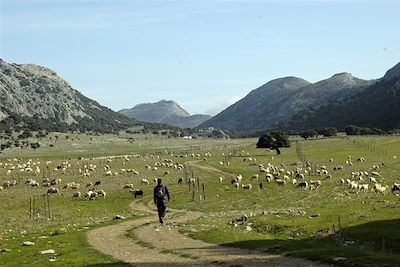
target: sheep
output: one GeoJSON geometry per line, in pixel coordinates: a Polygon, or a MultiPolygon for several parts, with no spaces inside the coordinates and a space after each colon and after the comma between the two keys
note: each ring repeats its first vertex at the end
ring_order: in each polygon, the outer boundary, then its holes
{"type": "Polygon", "coordinates": [[[370,177],[370,182],[375,183],[376,185],[377,181],[374,177],[370,177]]]}
{"type": "Polygon", "coordinates": [[[143,190],[135,190],[133,191],[132,189],[132,193],[134,197],[135,198],[139,197],[142,198],[144,193],[143,190]]]}
{"type": "Polygon", "coordinates": [[[100,185],[101,183],[101,181],[96,181],[94,185],[94,187],[100,185]]]}
{"type": "Polygon", "coordinates": [[[303,189],[307,189],[308,187],[308,183],[309,182],[305,181],[300,183],[295,187],[303,189]]]}
{"type": "Polygon", "coordinates": [[[259,187],[262,191],[263,188],[263,185],[260,181],[259,186],[259,187]]]}
{"type": "Polygon", "coordinates": [[[358,186],[358,190],[365,192],[367,192],[369,187],[369,185],[367,184],[359,184],[358,186]]]}
{"type": "Polygon", "coordinates": [[[94,192],[91,190],[90,190],[86,192],[84,198],[87,199],[91,199],[91,196],[94,192]]]}
{"type": "Polygon", "coordinates": [[[111,172],[110,170],[106,172],[105,175],[106,176],[112,176],[112,170],[111,172]]]}
{"type": "Polygon", "coordinates": [[[400,191],[400,184],[394,183],[392,189],[391,188],[392,193],[399,193],[400,191]]]}
{"type": "Polygon", "coordinates": [[[240,174],[236,176],[237,181],[240,182],[241,182],[242,178],[243,180],[242,174],[241,176],[240,174]]]}
{"type": "Polygon", "coordinates": [[[219,178],[220,183],[222,183],[224,179],[221,175],[219,178]]]}
{"type": "Polygon", "coordinates": [[[350,189],[357,189],[358,187],[358,183],[354,181],[351,181],[350,185],[350,189]]]}
{"type": "Polygon", "coordinates": [[[238,191],[239,189],[239,184],[240,183],[237,182],[233,183],[234,189],[235,187],[238,191]]]}
{"type": "Polygon", "coordinates": [[[284,186],[282,185],[286,184],[286,181],[284,180],[279,179],[275,179],[276,184],[279,185],[284,186]]]}
{"type": "Polygon", "coordinates": [[[292,183],[293,185],[297,184],[297,180],[296,179],[292,179],[292,183]]]}
{"type": "Polygon", "coordinates": [[[142,185],[145,184],[149,185],[149,181],[148,180],[143,178],[142,180],[141,178],[141,183],[142,185]]]}
{"type": "Polygon", "coordinates": [[[382,186],[379,184],[375,184],[374,189],[375,192],[379,194],[385,194],[386,190],[387,190],[388,186],[382,186]]]}
{"type": "Polygon", "coordinates": [[[92,192],[92,193],[89,198],[89,200],[93,200],[97,198],[99,194],[96,192],[92,192]]]}
{"type": "Polygon", "coordinates": [[[310,181],[310,191],[315,190],[317,190],[321,185],[321,181],[319,180],[315,180],[317,181],[310,181]]]}
{"type": "Polygon", "coordinates": [[[343,179],[340,180],[340,185],[341,185],[345,184],[345,180],[343,179]]]}
{"type": "Polygon", "coordinates": [[[305,178],[304,174],[300,173],[296,174],[296,177],[294,178],[300,179],[298,178],[303,179],[305,178]]]}
{"type": "Polygon", "coordinates": [[[165,176],[169,174],[169,171],[165,171],[164,173],[164,177],[165,176]]]}
{"type": "Polygon", "coordinates": [[[251,180],[255,179],[258,180],[259,175],[258,174],[254,174],[253,176],[252,174],[251,180]]]}
{"type": "Polygon", "coordinates": [[[374,176],[376,176],[380,177],[381,176],[378,172],[374,171],[370,173],[374,176]]]}
{"type": "Polygon", "coordinates": [[[94,183],[90,182],[86,184],[86,187],[92,187],[94,185],[92,184],[94,183]]]}
{"type": "Polygon", "coordinates": [[[49,188],[47,191],[47,195],[53,194],[57,194],[58,196],[59,190],[60,189],[53,187],[49,188]]]}
{"type": "Polygon", "coordinates": [[[332,178],[332,174],[331,176],[330,174],[326,176],[325,179],[331,179],[332,178]]]}
{"type": "Polygon", "coordinates": [[[81,192],[77,191],[78,192],[74,192],[72,198],[74,199],[81,198],[81,192]]]}
{"type": "Polygon", "coordinates": [[[98,196],[103,196],[101,197],[106,198],[106,194],[107,195],[105,191],[104,190],[101,190],[97,191],[98,196]]]}
{"type": "Polygon", "coordinates": [[[246,190],[251,190],[252,189],[252,185],[250,184],[242,184],[242,188],[246,190]]]}
{"type": "Polygon", "coordinates": [[[183,179],[181,178],[178,179],[178,184],[182,184],[183,183],[183,179]]]}
{"type": "Polygon", "coordinates": [[[365,160],[365,158],[361,157],[356,160],[359,162],[364,162],[365,160]]]}
{"type": "Polygon", "coordinates": [[[134,185],[132,184],[125,184],[123,187],[123,189],[134,189],[134,185]]]}

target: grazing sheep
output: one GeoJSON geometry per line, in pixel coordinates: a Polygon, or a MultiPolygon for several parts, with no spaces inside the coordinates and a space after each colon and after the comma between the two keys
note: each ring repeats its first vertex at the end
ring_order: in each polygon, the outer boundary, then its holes
{"type": "Polygon", "coordinates": [[[365,192],[368,192],[369,185],[367,184],[359,184],[358,186],[358,190],[365,192]]]}
{"type": "Polygon", "coordinates": [[[331,179],[332,178],[332,174],[331,176],[330,174],[326,176],[325,179],[331,179]]]}
{"type": "Polygon", "coordinates": [[[374,171],[370,173],[374,176],[376,176],[380,177],[381,176],[378,172],[374,171]]]}
{"type": "Polygon", "coordinates": [[[101,190],[97,191],[98,196],[103,196],[101,197],[106,198],[106,194],[107,195],[105,191],[104,190],[101,190]]]}
{"type": "Polygon", "coordinates": [[[164,177],[165,176],[169,174],[169,171],[165,171],[164,173],[164,177]]]}
{"type": "Polygon", "coordinates": [[[132,184],[125,184],[123,187],[123,189],[132,189],[133,190],[134,189],[134,185],[132,184]]]}
{"type": "Polygon", "coordinates": [[[93,200],[97,198],[98,197],[98,193],[96,192],[92,192],[92,193],[89,198],[89,200],[93,200]]]}
{"type": "Polygon", "coordinates": [[[81,198],[81,192],[77,191],[78,192],[74,192],[72,198],[74,199],[81,198]]]}
{"type": "Polygon", "coordinates": [[[242,188],[246,190],[251,190],[252,189],[252,185],[250,184],[242,184],[242,188]]]}
{"type": "Polygon", "coordinates": [[[308,182],[306,181],[304,182],[302,182],[297,185],[297,188],[306,189],[308,188],[308,182]]]}
{"type": "Polygon", "coordinates": [[[281,179],[275,179],[276,184],[279,185],[284,186],[282,185],[286,184],[286,181],[281,179]]]}
{"type": "Polygon", "coordinates": [[[293,185],[297,184],[297,180],[296,179],[292,179],[292,183],[293,185]]]}
{"type": "Polygon", "coordinates": [[[376,185],[377,181],[374,177],[370,177],[370,182],[375,183],[376,185]]]}
{"type": "Polygon", "coordinates": [[[100,185],[101,183],[101,181],[96,181],[94,185],[94,187],[100,185]]]}
{"type": "Polygon", "coordinates": [[[340,185],[341,185],[345,184],[345,180],[343,179],[340,180],[340,185]]]}
{"type": "Polygon", "coordinates": [[[148,180],[143,178],[142,180],[141,178],[141,185],[145,184],[149,185],[149,181],[148,180]]]}
{"type": "Polygon", "coordinates": [[[240,186],[238,182],[234,182],[236,183],[233,183],[234,189],[235,187],[238,191],[239,190],[239,186],[240,186]]]}
{"type": "Polygon", "coordinates": [[[389,186],[382,186],[379,184],[375,184],[374,189],[375,192],[379,194],[385,194],[388,187],[389,186]]]}
{"type": "Polygon", "coordinates": [[[0,191],[3,191],[4,187],[3,189],[3,186],[0,186],[0,191]]]}
{"type": "Polygon", "coordinates": [[[138,197],[142,198],[144,193],[143,190],[134,190],[136,191],[132,191],[132,193],[134,197],[134,198],[138,198],[138,197]]]}
{"type": "Polygon", "coordinates": [[[391,188],[392,193],[399,193],[400,191],[400,184],[394,183],[392,189],[391,188]]]}
{"type": "Polygon", "coordinates": [[[92,194],[95,193],[91,190],[87,191],[84,197],[86,199],[90,199],[92,194]]]}
{"type": "Polygon", "coordinates": [[[259,175],[258,174],[254,174],[253,176],[252,174],[251,180],[255,179],[258,180],[259,175]]]}
{"type": "Polygon", "coordinates": [[[349,187],[350,185],[350,189],[358,189],[358,183],[354,181],[351,181],[349,187]]]}
{"type": "Polygon", "coordinates": [[[222,183],[224,178],[221,176],[219,178],[220,183],[222,183]]]}
{"type": "Polygon", "coordinates": [[[321,181],[319,180],[315,180],[317,181],[310,181],[310,191],[315,190],[317,190],[321,185],[321,181]]]}
{"type": "Polygon", "coordinates": [[[92,187],[93,185],[92,181],[91,183],[90,181],[87,185],[86,183],[86,187],[92,187]]]}
{"type": "Polygon", "coordinates": [[[47,192],[48,195],[55,194],[57,194],[58,196],[59,190],[60,189],[53,187],[52,187],[48,189],[47,192]]]}

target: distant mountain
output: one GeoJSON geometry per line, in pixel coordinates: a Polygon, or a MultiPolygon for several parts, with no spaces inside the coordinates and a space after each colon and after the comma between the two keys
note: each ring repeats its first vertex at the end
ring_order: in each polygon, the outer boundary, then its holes
{"type": "Polygon", "coordinates": [[[36,130],[45,130],[56,131],[73,130],[88,131],[109,132],[127,128],[135,124],[133,120],[119,114],[109,109],[86,97],[76,90],[73,89],[66,81],[62,79],[53,71],[47,68],[31,64],[22,65],[18,64],[10,64],[0,59],[0,128],[8,128],[25,127],[36,130]]]}
{"type": "Polygon", "coordinates": [[[388,130],[395,129],[400,129],[400,63],[387,71],[384,77],[376,81],[365,89],[338,102],[334,102],[316,109],[306,109],[296,114],[290,119],[279,126],[280,129],[296,131],[326,127],[335,127],[341,130],[350,125],[355,125],[361,127],[376,128],[388,130]]]}
{"type": "Polygon", "coordinates": [[[139,104],[134,107],[130,109],[123,109],[118,112],[130,118],[134,118],[139,121],[154,123],[159,123],[171,125],[176,126],[183,128],[193,128],[197,126],[201,123],[210,118],[212,116],[198,114],[190,116],[190,114],[176,103],[177,102],[172,101],[162,100],[155,103],[149,103],[139,104]]]}
{"type": "Polygon", "coordinates": [[[213,127],[240,131],[249,131],[269,129],[288,119],[294,114],[302,110],[310,107],[317,108],[322,105],[339,100],[360,91],[371,83],[354,77],[350,74],[346,73],[339,73],[328,79],[313,84],[300,78],[292,77],[281,78],[273,80],[250,92],[247,96],[199,126],[201,128],[213,126],[213,127]]]}

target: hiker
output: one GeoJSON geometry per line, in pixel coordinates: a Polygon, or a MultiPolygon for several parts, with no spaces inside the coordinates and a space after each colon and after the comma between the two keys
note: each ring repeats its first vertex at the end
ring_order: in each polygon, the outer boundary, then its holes
{"type": "Polygon", "coordinates": [[[167,198],[169,202],[170,200],[170,196],[168,190],[166,186],[162,184],[162,180],[163,179],[159,178],[157,180],[157,184],[154,188],[153,194],[154,198],[154,202],[157,207],[159,219],[159,223],[163,224],[163,218],[165,217],[166,211],[166,205],[165,205],[167,198]]]}

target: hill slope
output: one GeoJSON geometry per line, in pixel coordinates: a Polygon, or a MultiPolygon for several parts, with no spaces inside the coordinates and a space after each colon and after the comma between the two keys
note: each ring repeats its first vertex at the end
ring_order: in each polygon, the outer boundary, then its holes
{"type": "Polygon", "coordinates": [[[123,109],[118,112],[130,118],[134,118],[139,121],[154,123],[159,123],[171,125],[178,126],[182,128],[193,128],[197,126],[201,123],[210,118],[212,116],[198,114],[190,116],[190,114],[176,103],[177,102],[172,101],[162,100],[155,103],[149,103],[139,104],[134,107],[130,109],[123,109]]]}
{"type": "Polygon", "coordinates": [[[32,129],[61,130],[74,130],[107,132],[127,128],[132,125],[134,125],[134,121],[111,110],[84,96],[76,90],[73,89],[66,81],[62,79],[53,71],[44,67],[31,64],[22,65],[16,64],[10,64],[0,59],[0,123],[3,128],[14,128],[18,125],[26,125],[32,129]]]}
{"type": "Polygon", "coordinates": [[[335,127],[342,130],[349,125],[355,125],[360,127],[377,128],[389,130],[390,129],[400,129],[400,63],[387,72],[385,76],[360,92],[344,99],[338,103],[332,103],[317,109],[311,109],[305,110],[296,114],[287,122],[281,125],[280,128],[293,131],[324,127],[335,127]]]}
{"type": "Polygon", "coordinates": [[[356,78],[348,73],[341,73],[335,75],[328,79],[313,84],[299,78],[293,77],[289,77],[273,80],[256,89],[249,93],[246,97],[229,107],[211,119],[200,125],[199,127],[207,127],[212,126],[217,128],[221,128],[242,131],[246,131],[261,130],[275,127],[278,124],[288,119],[295,114],[300,111],[311,107],[315,108],[335,101],[339,101],[362,90],[373,82],[367,81],[356,78]]]}

